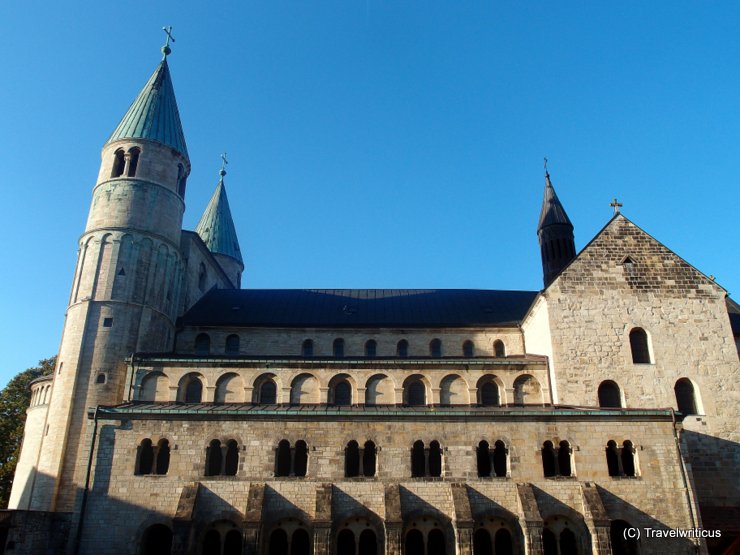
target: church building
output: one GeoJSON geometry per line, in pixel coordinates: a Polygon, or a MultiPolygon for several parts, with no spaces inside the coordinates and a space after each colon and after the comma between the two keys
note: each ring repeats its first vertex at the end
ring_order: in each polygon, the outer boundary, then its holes
{"type": "Polygon", "coordinates": [[[229,206],[225,168],[195,231],[182,230],[187,184],[191,168],[165,47],[163,58],[104,146],[87,223],[81,237],[55,373],[35,381],[9,511],[0,512],[0,553],[115,555],[563,555],[732,553],[740,548],[740,405],[738,397],[740,309],[720,286],[618,211],[580,252],[576,252],[573,225],[546,171],[543,203],[537,228],[543,269],[542,291],[393,289],[242,289],[244,260],[229,206]]]}

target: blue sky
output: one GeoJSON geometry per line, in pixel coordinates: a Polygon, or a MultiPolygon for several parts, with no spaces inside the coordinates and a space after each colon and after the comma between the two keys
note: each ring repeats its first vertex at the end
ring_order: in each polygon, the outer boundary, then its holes
{"type": "Polygon", "coordinates": [[[184,226],[193,230],[216,184],[220,152],[229,153],[227,188],[246,263],[244,286],[257,288],[350,287],[540,289],[542,276],[535,231],[543,190],[542,159],[547,155],[554,185],[574,224],[579,249],[611,218],[610,199],[618,196],[626,216],[740,298],[738,263],[740,42],[737,38],[740,9],[738,2],[516,2],[387,1],[203,2],[53,2],[6,0],[0,4],[0,106],[0,176],[6,236],[0,280],[0,384],[58,349],[79,238],[84,229],[102,146],[159,61],[163,25],[173,25],[175,39],[170,65],[192,164],[184,226]]]}

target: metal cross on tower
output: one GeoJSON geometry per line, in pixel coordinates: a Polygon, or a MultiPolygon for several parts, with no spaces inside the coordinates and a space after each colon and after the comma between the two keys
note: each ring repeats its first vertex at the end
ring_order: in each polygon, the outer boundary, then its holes
{"type": "Polygon", "coordinates": [[[226,175],[226,173],[225,168],[228,163],[227,157],[227,153],[225,152],[220,155],[220,157],[222,161],[222,165],[220,170],[219,173],[222,177],[226,175]]]}
{"type": "Polygon", "coordinates": [[[614,213],[616,214],[620,212],[620,208],[624,205],[623,204],[618,202],[616,197],[610,204],[610,206],[614,209],[614,213]]]}
{"type": "Polygon", "coordinates": [[[167,35],[166,41],[161,50],[163,54],[163,60],[171,53],[171,48],[169,47],[170,39],[174,44],[175,40],[172,34],[172,26],[167,27],[163,27],[162,29],[167,35]]]}

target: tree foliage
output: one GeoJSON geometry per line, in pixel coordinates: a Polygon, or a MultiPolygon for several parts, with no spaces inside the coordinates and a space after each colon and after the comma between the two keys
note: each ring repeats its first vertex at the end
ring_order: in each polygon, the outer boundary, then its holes
{"type": "Polygon", "coordinates": [[[52,374],[55,366],[56,357],[40,360],[37,367],[30,368],[16,375],[0,393],[0,508],[6,508],[8,504],[15,471],[20,451],[26,417],[25,412],[29,405],[31,394],[29,386],[31,382],[39,377],[52,374]]]}

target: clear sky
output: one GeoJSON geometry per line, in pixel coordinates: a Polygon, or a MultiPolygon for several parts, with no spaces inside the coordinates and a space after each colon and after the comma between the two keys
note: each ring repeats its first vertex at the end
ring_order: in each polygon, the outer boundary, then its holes
{"type": "Polygon", "coordinates": [[[480,2],[373,0],[234,2],[64,2],[5,0],[0,3],[0,174],[5,234],[0,271],[0,384],[58,349],[79,238],[84,229],[102,146],[159,61],[164,25],[173,25],[175,40],[170,66],[192,164],[184,226],[193,230],[217,182],[220,152],[229,152],[227,188],[246,266],[244,286],[257,288],[477,288],[538,290],[542,281],[536,230],[543,188],[542,158],[547,155],[553,183],[575,226],[577,248],[582,248],[611,217],[610,200],[617,196],[629,218],[740,298],[738,243],[740,103],[740,2],[480,2]]]}

